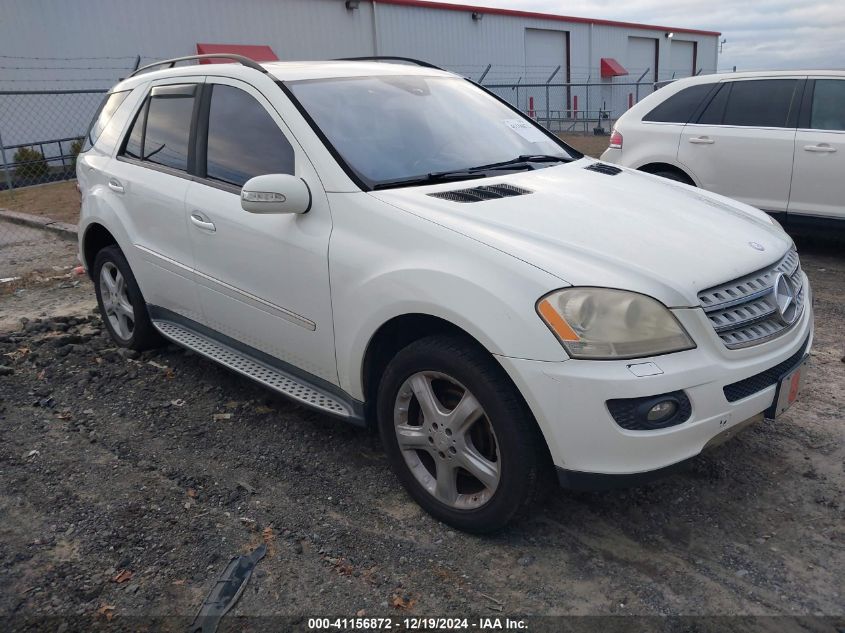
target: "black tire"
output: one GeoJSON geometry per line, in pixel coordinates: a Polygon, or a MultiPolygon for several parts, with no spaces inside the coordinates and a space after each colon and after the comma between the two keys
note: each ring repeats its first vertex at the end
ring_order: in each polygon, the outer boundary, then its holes
{"type": "Polygon", "coordinates": [[[125,257],[119,247],[113,245],[105,247],[98,252],[94,261],[93,278],[98,304],[103,321],[112,338],[119,346],[140,351],[160,346],[163,340],[155,329],[150,320],[145,301],[132,271],[125,257]],[[109,264],[115,266],[122,276],[126,286],[126,294],[133,310],[134,316],[134,324],[130,336],[124,337],[119,334],[108,317],[104,303],[101,275],[103,267],[109,264]]]}
{"type": "Polygon", "coordinates": [[[400,351],[389,364],[380,382],[377,399],[377,409],[380,434],[389,461],[394,471],[413,499],[432,516],[460,530],[475,533],[487,533],[501,529],[516,518],[525,514],[549,489],[553,479],[553,466],[544,440],[528,407],[504,371],[486,351],[458,336],[431,336],[417,341],[400,351]],[[416,373],[426,371],[442,373],[457,381],[475,396],[495,434],[500,474],[496,490],[482,506],[471,509],[459,509],[442,502],[424,487],[412,472],[403,455],[394,426],[394,409],[403,384],[416,373]]]}
{"type": "Polygon", "coordinates": [[[695,186],[693,182],[685,175],[679,171],[667,170],[659,170],[661,171],[650,172],[654,175],[670,180],[693,186],[695,186]]]}

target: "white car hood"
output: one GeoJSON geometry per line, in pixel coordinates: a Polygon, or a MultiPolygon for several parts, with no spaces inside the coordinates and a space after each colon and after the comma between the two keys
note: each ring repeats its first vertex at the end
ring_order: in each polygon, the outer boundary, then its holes
{"type": "Polygon", "coordinates": [[[595,161],[584,159],[572,163],[489,178],[430,186],[393,189],[371,192],[380,200],[479,241],[557,276],[567,284],[623,288],[651,295],[670,307],[698,306],[697,292],[762,268],[778,260],[789,248],[793,241],[761,211],[735,201],[691,187],[627,169],[613,176],[584,169],[595,161]],[[456,202],[427,195],[428,194],[502,183],[511,184],[529,190],[530,194],[469,203],[456,202]]]}

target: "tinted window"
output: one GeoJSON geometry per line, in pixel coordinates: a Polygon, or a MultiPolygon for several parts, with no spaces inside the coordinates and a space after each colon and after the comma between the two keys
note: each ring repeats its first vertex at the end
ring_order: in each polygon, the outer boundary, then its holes
{"type": "Polygon", "coordinates": [[[702,113],[697,122],[701,124],[719,125],[722,124],[724,113],[731,87],[731,83],[726,83],[721,85],[718,91],[702,113]]]}
{"type": "Polygon", "coordinates": [[[141,159],[144,126],[149,100],[146,100],[136,116],[135,120],[129,133],[123,153],[123,154],[132,158],[141,159]]]}
{"type": "Polygon", "coordinates": [[[811,115],[810,127],[814,129],[827,130],[845,130],[845,80],[816,80],[815,85],[811,115]]]}
{"type": "Polygon", "coordinates": [[[161,86],[153,89],[148,106],[147,118],[144,137],[142,160],[181,170],[187,170],[188,151],[194,103],[195,85],[180,85],[178,86],[161,86]]]}
{"type": "Polygon", "coordinates": [[[93,119],[85,142],[82,151],[85,151],[95,144],[97,140],[106,126],[111,120],[119,107],[128,95],[130,91],[114,92],[106,96],[101,103],[93,119]]]}
{"type": "Polygon", "coordinates": [[[246,92],[237,88],[219,84],[213,86],[210,105],[207,152],[207,177],[241,187],[246,181],[255,176],[273,173],[294,174],[294,151],[276,123],[262,105],[246,92]]]}
{"type": "Polygon", "coordinates": [[[725,111],[724,120],[725,125],[763,127],[787,127],[788,120],[795,90],[797,80],[785,79],[783,80],[755,80],[734,82],[725,111]]]}
{"type": "Polygon", "coordinates": [[[190,135],[194,108],[196,84],[155,87],[138,113],[129,133],[123,153],[127,156],[152,163],[180,170],[187,172],[190,135]]]}
{"type": "Polygon", "coordinates": [[[701,84],[686,88],[665,100],[644,116],[642,120],[646,121],[680,123],[687,123],[705,98],[714,88],[713,84],[701,84]]]}

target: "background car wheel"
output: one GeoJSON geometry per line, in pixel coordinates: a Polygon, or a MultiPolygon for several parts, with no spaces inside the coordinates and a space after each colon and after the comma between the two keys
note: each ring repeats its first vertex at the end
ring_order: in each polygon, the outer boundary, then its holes
{"type": "Polygon", "coordinates": [[[145,302],[129,265],[120,249],[115,246],[108,246],[99,251],[95,259],[93,276],[98,304],[104,322],[112,338],[118,345],[140,351],[161,345],[162,340],[150,321],[145,302]]]}
{"type": "Polygon", "coordinates": [[[660,171],[651,172],[657,176],[690,185],[695,186],[693,182],[687,177],[683,174],[679,172],[670,170],[660,170],[660,171]]]}
{"type": "Polygon", "coordinates": [[[461,530],[480,533],[500,529],[528,508],[546,491],[551,480],[551,461],[543,439],[529,410],[501,367],[483,350],[459,338],[434,336],[419,340],[400,351],[387,367],[379,387],[377,406],[380,434],[391,465],[412,497],[434,517],[461,530]]]}

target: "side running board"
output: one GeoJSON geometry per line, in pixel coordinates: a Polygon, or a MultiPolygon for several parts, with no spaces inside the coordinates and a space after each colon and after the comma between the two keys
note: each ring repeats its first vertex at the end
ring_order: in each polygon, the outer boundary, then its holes
{"type": "Polygon", "coordinates": [[[350,403],[344,402],[343,398],[331,393],[285,371],[255,358],[249,354],[196,331],[185,325],[163,320],[153,320],[153,325],[164,337],[181,346],[185,347],[261,384],[305,406],[333,416],[339,417],[358,425],[364,425],[363,418],[350,403]]]}

